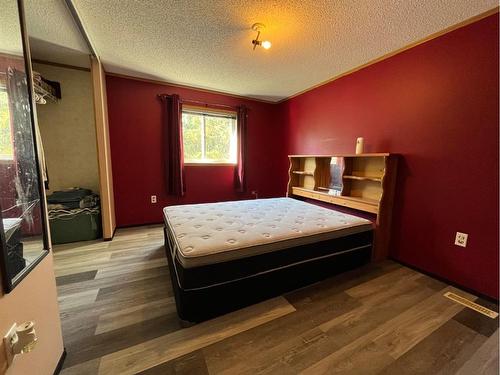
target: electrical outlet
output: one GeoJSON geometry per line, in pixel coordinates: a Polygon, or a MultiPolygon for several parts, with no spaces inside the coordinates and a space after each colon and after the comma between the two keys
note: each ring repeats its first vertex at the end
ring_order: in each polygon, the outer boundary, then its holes
{"type": "Polygon", "coordinates": [[[157,197],[156,195],[152,195],[151,198],[151,203],[153,203],[153,204],[157,203],[157,197]]]}
{"type": "Polygon", "coordinates": [[[460,232],[456,232],[455,243],[455,245],[463,247],[466,247],[467,244],[468,234],[460,232]]]}
{"type": "Polygon", "coordinates": [[[16,334],[17,325],[18,324],[14,323],[3,339],[6,358],[9,367],[12,362],[14,357],[14,355],[12,352],[13,339],[15,338],[17,333],[16,334]]]}
{"type": "Polygon", "coordinates": [[[251,193],[255,198],[256,199],[258,199],[258,191],[254,190],[252,190],[251,193]]]}

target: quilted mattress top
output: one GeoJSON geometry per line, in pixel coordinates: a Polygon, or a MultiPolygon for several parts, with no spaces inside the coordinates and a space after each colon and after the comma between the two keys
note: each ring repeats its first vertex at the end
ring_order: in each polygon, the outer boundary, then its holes
{"type": "Polygon", "coordinates": [[[185,269],[222,262],[331,239],[372,229],[372,223],[365,219],[290,198],[273,198],[201,204],[169,206],[164,208],[165,223],[170,234],[174,254],[185,269]]]}

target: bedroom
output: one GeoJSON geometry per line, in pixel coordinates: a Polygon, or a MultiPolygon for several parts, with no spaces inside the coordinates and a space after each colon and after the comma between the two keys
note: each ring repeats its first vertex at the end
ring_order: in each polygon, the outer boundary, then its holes
{"type": "Polygon", "coordinates": [[[15,323],[33,322],[38,342],[29,353],[17,354],[7,340],[0,351],[0,368],[11,375],[38,372],[44,374],[197,373],[498,373],[499,128],[498,49],[498,4],[492,1],[418,2],[303,2],[289,1],[116,2],[7,0],[3,1],[0,90],[6,121],[2,132],[2,234],[0,326],[4,337],[15,323]],[[44,194],[76,187],[61,194],[79,208],[55,217],[53,203],[72,210],[44,194]],[[40,73],[44,83],[58,82],[60,98],[40,94],[33,71],[40,73]],[[99,198],[98,215],[84,204],[91,193],[99,198]],[[12,98],[26,104],[24,118],[12,98]]]}

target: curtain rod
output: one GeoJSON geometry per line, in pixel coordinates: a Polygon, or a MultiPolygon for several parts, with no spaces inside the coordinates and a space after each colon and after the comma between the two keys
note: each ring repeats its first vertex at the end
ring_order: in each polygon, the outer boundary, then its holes
{"type": "MultiPolygon", "coordinates": [[[[207,107],[216,107],[229,108],[237,111],[238,107],[236,106],[225,105],[223,104],[209,103],[195,100],[184,99],[180,99],[181,104],[182,103],[189,104],[196,104],[207,107]]],[[[160,98],[163,97],[170,97],[173,95],[167,94],[160,94],[156,95],[160,98]]]]}

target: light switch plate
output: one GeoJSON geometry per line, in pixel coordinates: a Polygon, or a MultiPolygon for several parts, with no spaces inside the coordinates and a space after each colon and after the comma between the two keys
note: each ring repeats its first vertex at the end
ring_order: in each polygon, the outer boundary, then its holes
{"type": "Polygon", "coordinates": [[[463,247],[466,247],[468,238],[468,234],[460,232],[456,232],[455,243],[455,245],[463,247]]]}

